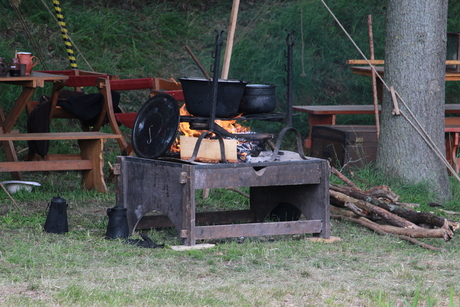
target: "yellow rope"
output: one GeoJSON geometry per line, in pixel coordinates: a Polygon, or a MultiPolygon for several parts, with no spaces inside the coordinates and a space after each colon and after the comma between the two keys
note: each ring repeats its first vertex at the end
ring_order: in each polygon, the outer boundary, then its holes
{"type": "MultiPolygon", "coordinates": [[[[80,50],[79,50],[78,46],[74,43],[69,34],[68,32],[67,35],[67,36],[69,40],[73,45],[84,61],[87,65],[91,71],[95,71],[93,69],[80,50]]],[[[59,25],[59,22],[53,13],[48,6],[44,1],[45,0],[41,0],[41,1],[50,14],[59,25]]]]}
{"type": "Polygon", "coordinates": [[[65,22],[64,17],[61,10],[59,1],[55,0],[53,0],[53,3],[56,14],[61,31],[64,42],[70,63],[71,69],[75,69],[74,70],[78,69],[78,67],[74,53],[73,47],[68,35],[68,30],[67,30],[65,22]]]}

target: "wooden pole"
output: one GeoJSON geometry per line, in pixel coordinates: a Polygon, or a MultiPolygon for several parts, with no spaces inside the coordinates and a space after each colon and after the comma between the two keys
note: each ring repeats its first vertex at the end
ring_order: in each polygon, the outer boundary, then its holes
{"type": "Polygon", "coordinates": [[[233,2],[228,33],[226,47],[226,51],[225,51],[223,67],[221,77],[223,79],[227,79],[229,71],[230,63],[232,52],[234,37],[239,6],[240,1],[238,0],[233,0],[233,2]]]}
{"type": "MultiPolygon", "coordinates": [[[[372,81],[373,97],[374,111],[375,115],[376,131],[376,135],[377,141],[379,138],[380,129],[379,118],[378,98],[377,89],[377,83],[375,71],[376,70],[372,69],[372,81]]],[[[369,15],[367,16],[368,26],[369,43],[370,49],[370,60],[374,60],[374,45],[373,40],[372,21],[372,17],[373,16],[369,15]]]]}

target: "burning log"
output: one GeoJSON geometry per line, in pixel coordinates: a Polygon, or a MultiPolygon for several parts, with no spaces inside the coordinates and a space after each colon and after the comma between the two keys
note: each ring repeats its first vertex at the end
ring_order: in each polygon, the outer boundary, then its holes
{"type": "Polygon", "coordinates": [[[331,217],[338,219],[348,220],[368,228],[380,234],[390,235],[396,235],[401,239],[405,240],[431,250],[438,250],[440,249],[416,240],[415,238],[441,238],[447,241],[451,240],[455,231],[460,227],[459,222],[446,219],[431,213],[425,212],[419,212],[398,202],[399,197],[386,186],[378,186],[366,191],[361,190],[352,181],[335,169],[331,172],[344,182],[348,186],[341,186],[330,183],[331,217]]]}

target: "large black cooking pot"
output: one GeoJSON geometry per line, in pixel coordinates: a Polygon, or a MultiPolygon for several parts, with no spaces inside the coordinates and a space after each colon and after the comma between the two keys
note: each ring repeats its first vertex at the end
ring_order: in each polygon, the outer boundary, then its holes
{"type": "MultiPolygon", "coordinates": [[[[213,91],[212,82],[204,78],[181,78],[180,80],[184,96],[186,108],[189,113],[195,116],[210,117],[213,100],[213,91]]],[[[230,80],[218,79],[218,90],[215,116],[224,118],[236,116],[238,114],[238,110],[243,93],[246,86],[247,82],[238,80],[230,80]]]]}
{"type": "Polygon", "coordinates": [[[238,111],[239,113],[250,114],[254,114],[267,113],[273,111],[276,107],[277,102],[276,99],[276,86],[268,84],[248,84],[245,89],[238,111]]]}

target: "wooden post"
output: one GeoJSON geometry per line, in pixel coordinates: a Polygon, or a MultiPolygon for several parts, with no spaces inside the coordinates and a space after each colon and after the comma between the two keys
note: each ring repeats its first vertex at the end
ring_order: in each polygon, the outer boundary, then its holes
{"type": "MultiPolygon", "coordinates": [[[[373,97],[374,111],[375,115],[376,129],[376,135],[378,141],[380,129],[379,120],[378,96],[377,91],[377,87],[376,74],[374,69],[372,69],[372,79],[373,97]]],[[[368,14],[368,33],[369,37],[370,53],[370,60],[374,60],[374,46],[373,41],[372,20],[372,16],[368,14]]]]}
{"type": "Polygon", "coordinates": [[[228,77],[230,62],[231,58],[234,39],[234,35],[235,31],[238,12],[239,6],[239,0],[233,0],[232,10],[230,20],[230,22],[228,30],[228,34],[226,46],[226,51],[225,51],[223,67],[221,77],[223,79],[227,79],[228,77]]]}

